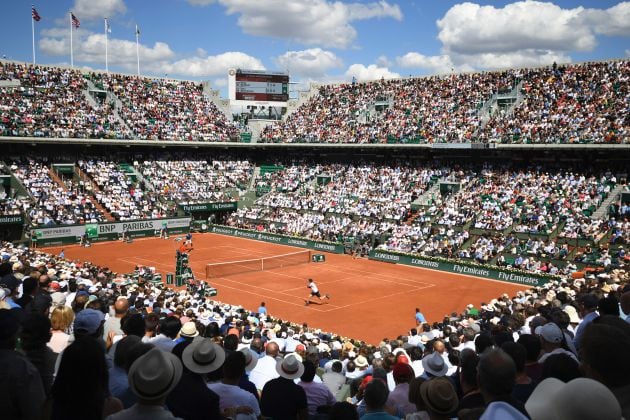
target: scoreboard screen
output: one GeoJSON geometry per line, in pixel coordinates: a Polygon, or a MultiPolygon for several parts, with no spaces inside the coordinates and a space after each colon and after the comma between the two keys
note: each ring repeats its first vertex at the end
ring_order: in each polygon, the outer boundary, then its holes
{"type": "Polygon", "coordinates": [[[234,77],[235,86],[234,87],[235,95],[234,99],[242,101],[287,102],[289,97],[289,76],[285,73],[275,73],[263,71],[254,71],[236,70],[234,77]]]}

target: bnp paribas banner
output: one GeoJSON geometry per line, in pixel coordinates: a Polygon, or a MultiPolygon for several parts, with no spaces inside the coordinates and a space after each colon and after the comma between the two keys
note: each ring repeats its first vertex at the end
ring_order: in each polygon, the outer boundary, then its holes
{"type": "Polygon", "coordinates": [[[189,217],[177,218],[152,219],[92,224],[60,226],[45,228],[36,228],[31,231],[31,237],[36,239],[39,246],[48,246],[77,243],[81,237],[85,235],[92,241],[100,241],[115,240],[124,232],[132,238],[154,236],[164,229],[170,234],[184,233],[189,231],[191,219],[189,217]]]}

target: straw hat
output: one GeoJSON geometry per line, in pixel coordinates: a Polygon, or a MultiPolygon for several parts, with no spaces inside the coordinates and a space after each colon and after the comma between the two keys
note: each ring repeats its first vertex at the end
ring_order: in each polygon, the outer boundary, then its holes
{"type": "Polygon", "coordinates": [[[196,324],[193,322],[185,322],[180,331],[180,336],[183,337],[188,338],[192,338],[196,337],[200,334],[199,333],[196,328],[196,324]]]}
{"type": "Polygon", "coordinates": [[[179,358],[173,354],[165,352],[156,348],[153,348],[134,362],[130,368],[128,374],[128,378],[129,386],[133,393],[140,399],[153,401],[158,400],[168,395],[175,387],[181,378],[183,368],[179,358]]]}

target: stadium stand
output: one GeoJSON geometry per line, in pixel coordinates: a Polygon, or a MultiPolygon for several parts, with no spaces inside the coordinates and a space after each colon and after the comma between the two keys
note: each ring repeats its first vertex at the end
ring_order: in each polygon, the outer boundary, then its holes
{"type": "Polygon", "coordinates": [[[181,417],[242,418],[276,415],[278,386],[291,387],[292,394],[281,393],[283,405],[299,407],[305,419],[354,418],[379,408],[398,418],[500,418],[545,418],[551,412],[573,413],[566,418],[630,418],[630,280],[626,250],[630,240],[630,209],[627,160],[629,60],[324,86],[292,114],[262,130],[261,143],[338,143],[329,148],[263,144],[243,149],[211,144],[235,139],[239,132],[193,82],[105,74],[0,61],[0,126],[3,154],[0,160],[0,221],[23,220],[16,243],[4,241],[7,230],[0,228],[0,376],[0,405],[6,418],[103,418],[124,408],[181,417]],[[194,220],[339,244],[357,258],[379,252],[511,270],[546,277],[546,285],[472,304],[438,320],[417,319],[416,329],[398,325],[377,345],[270,316],[263,304],[258,310],[217,302],[196,285],[177,291],[155,280],[150,268],[127,274],[27,247],[28,228],[81,226],[99,222],[156,219],[192,214],[185,206],[226,204],[230,211],[192,213],[194,220]],[[471,143],[519,144],[518,150],[492,148],[440,150],[399,146],[430,144],[456,145],[471,143]],[[127,147],[114,147],[85,139],[112,139],[127,147]],[[160,140],[181,142],[176,147],[156,146],[160,140]],[[147,141],[141,147],[124,140],[147,141]],[[226,402],[237,394],[239,403],[226,402]],[[13,137],[32,137],[28,143],[13,137]]]}

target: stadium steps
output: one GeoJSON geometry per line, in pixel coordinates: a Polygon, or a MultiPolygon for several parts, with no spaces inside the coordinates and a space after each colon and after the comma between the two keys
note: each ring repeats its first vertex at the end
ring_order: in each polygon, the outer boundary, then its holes
{"type": "Polygon", "coordinates": [[[259,166],[255,166],[255,167],[247,189],[247,192],[254,191],[255,193],[256,180],[260,175],[261,170],[259,166]]]}
{"type": "Polygon", "coordinates": [[[447,177],[442,177],[439,181],[434,183],[430,188],[413,202],[411,204],[412,208],[415,208],[417,206],[430,206],[430,200],[434,197],[439,196],[440,188],[440,182],[445,181],[447,177]]]}
{"type": "Polygon", "coordinates": [[[96,208],[102,213],[106,220],[112,222],[116,220],[107,209],[103,207],[94,194],[96,192],[101,192],[97,184],[93,182],[91,178],[77,165],[75,165],[75,174],[85,185],[87,190],[91,192],[91,194],[94,198],[93,203],[96,208]]]}
{"type": "Polygon", "coordinates": [[[56,184],[64,190],[62,191],[66,191],[68,190],[66,185],[63,181],[57,174],[55,170],[50,167],[48,169],[48,174],[55,184],[56,184]]]}
{"type": "Polygon", "coordinates": [[[608,196],[602,203],[595,211],[591,217],[596,220],[601,220],[607,217],[609,208],[611,204],[617,200],[624,187],[623,185],[617,184],[614,189],[610,192],[608,196]]]}

